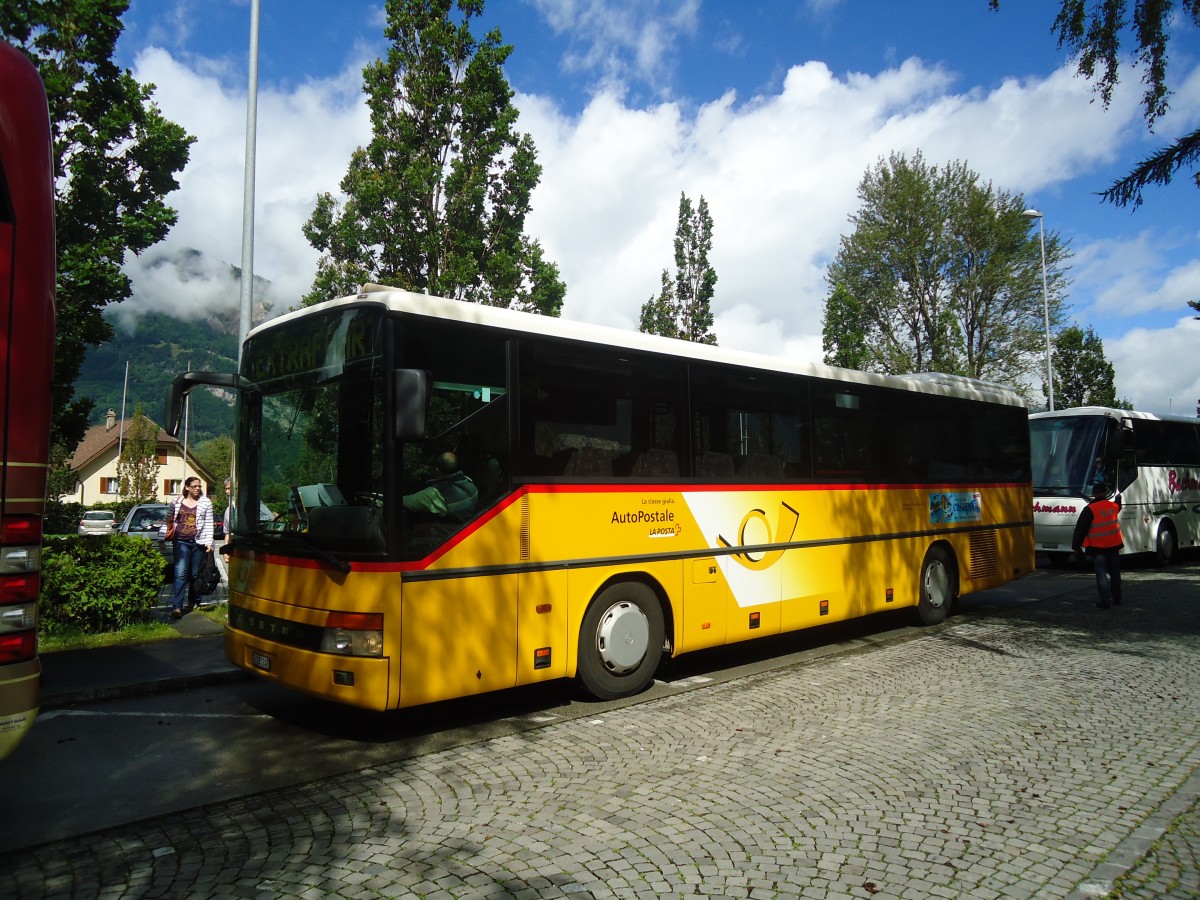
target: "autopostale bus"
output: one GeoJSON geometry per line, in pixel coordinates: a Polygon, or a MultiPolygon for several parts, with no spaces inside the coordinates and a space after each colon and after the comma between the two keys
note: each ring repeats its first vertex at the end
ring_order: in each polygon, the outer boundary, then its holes
{"type": "Polygon", "coordinates": [[[886,377],[788,361],[366,285],[361,294],[283,315],[247,335],[240,374],[190,373],[177,377],[166,420],[178,424],[183,394],[197,383],[239,389],[237,514],[230,546],[230,601],[225,650],[231,662],[270,680],[337,701],[382,711],[571,676],[596,698],[615,698],[644,689],[664,657],[903,607],[914,607],[926,624],[942,622],[956,597],[1025,576],[1034,566],[1026,407],[1015,392],[955,377],[886,377]],[[432,465],[450,451],[471,484],[432,465]],[[451,483],[446,502],[428,502],[451,483]]]}
{"type": "Polygon", "coordinates": [[[33,723],[39,707],[41,666],[37,650],[37,601],[40,584],[41,550],[48,456],[54,341],[54,231],[49,119],[46,96],[34,66],[16,50],[0,40],[0,331],[0,451],[3,467],[0,476],[0,759],[12,752],[33,723]]]}
{"type": "Polygon", "coordinates": [[[1180,548],[1200,546],[1200,422],[1193,418],[1159,416],[1143,412],[1097,407],[1084,407],[1030,415],[1034,500],[1035,539],[1038,550],[1061,562],[1070,555],[1074,527],[1098,480],[1121,493],[1122,509],[1119,520],[1124,544],[1123,553],[1152,554],[1162,565],[1170,562],[1180,548]]]}

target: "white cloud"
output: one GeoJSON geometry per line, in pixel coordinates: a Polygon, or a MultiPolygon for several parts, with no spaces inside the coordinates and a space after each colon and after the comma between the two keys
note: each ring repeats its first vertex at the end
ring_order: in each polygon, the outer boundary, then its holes
{"type": "Polygon", "coordinates": [[[1178,320],[1173,327],[1156,329],[1136,328],[1115,340],[1104,340],[1105,354],[1113,364],[1117,374],[1116,385],[1118,396],[1129,399],[1136,408],[1161,414],[1170,413],[1193,417],[1200,403],[1200,355],[1196,351],[1200,344],[1200,322],[1189,316],[1178,320]]]}
{"type": "Polygon", "coordinates": [[[562,268],[569,288],[565,316],[635,328],[641,303],[658,290],[661,268],[674,266],[672,244],[679,192],[707,198],[714,220],[713,263],[719,277],[714,308],[720,344],[753,350],[787,345],[820,356],[820,317],[827,290],[823,272],[858,205],[857,186],[867,168],[894,151],[912,154],[920,149],[932,163],[962,158],[1006,190],[1043,185],[1067,169],[1111,153],[1115,138],[1105,139],[1104,112],[1091,103],[1085,86],[1060,71],[1040,83],[1008,81],[991,93],[951,94],[949,74],[913,59],[877,75],[836,78],[823,63],[812,62],[790,69],[779,92],[738,102],[732,92],[690,115],[674,104],[630,110],[614,94],[599,94],[577,118],[562,117],[543,98],[520,96],[521,126],[532,133],[545,169],[529,224],[562,268]],[[1054,159],[1018,151],[1050,141],[1057,150],[1054,159]],[[749,308],[759,315],[745,322],[749,308]]]}
{"type": "MultiPolygon", "coordinates": [[[[278,312],[294,305],[311,286],[318,255],[305,241],[301,230],[320,191],[335,191],[354,149],[369,138],[369,118],[360,92],[362,60],[349,62],[338,79],[305,82],[286,92],[261,90],[258,99],[256,166],[255,273],[271,282],[273,295],[264,299],[274,303],[278,312]]],[[[214,77],[197,74],[163,49],[151,48],[139,54],[133,71],[137,80],[157,84],[155,98],[166,115],[197,137],[188,165],[180,177],[181,189],[167,200],[179,213],[177,225],[153,253],[126,266],[138,296],[128,302],[131,307],[174,308],[191,297],[201,303],[211,293],[193,273],[183,272],[172,291],[160,257],[194,248],[224,263],[241,264],[246,111],[246,91],[226,88],[214,77]]]]}
{"type": "Polygon", "coordinates": [[[620,92],[629,81],[644,82],[661,94],[665,94],[678,53],[677,42],[683,37],[696,34],[701,0],[650,0],[636,4],[598,0],[529,0],[556,33],[569,35],[570,49],[564,54],[562,65],[566,71],[594,75],[601,90],[620,92]]]}
{"type": "MultiPolygon", "coordinates": [[[[578,115],[566,115],[546,96],[519,94],[520,128],[532,134],[544,169],[527,226],[562,270],[568,288],[565,317],[634,328],[643,302],[658,290],[660,271],[673,266],[672,244],[680,192],[707,198],[714,220],[713,262],[719,277],[714,308],[716,333],[722,345],[818,360],[825,269],[858,206],[857,185],[867,169],[892,152],[921,153],[932,163],[961,159],[1004,190],[1044,193],[1051,202],[1064,183],[1128,150],[1129,131],[1138,123],[1135,85],[1105,112],[1066,67],[1044,79],[1008,80],[993,90],[955,93],[951,74],[912,58],[884,72],[837,77],[820,61],[791,67],[777,91],[741,99],[732,92],[698,109],[667,102],[632,108],[618,91],[599,91],[578,115]]],[[[291,307],[311,285],[317,257],[300,232],[318,192],[336,191],[353,149],[369,140],[369,119],[359,91],[366,50],[333,79],[262,91],[259,103],[255,271],[272,282],[276,309],[291,307]]],[[[166,249],[197,248],[226,264],[240,260],[245,93],[164,50],[151,48],[138,55],[135,76],[158,85],[156,97],[165,114],[199,137],[179,193],[169,198],[181,214],[166,249]]],[[[1163,238],[1149,229],[1132,242],[1085,242],[1073,248],[1079,256],[1073,297],[1081,309],[1108,313],[1124,291],[1123,312],[1137,300],[1147,310],[1176,309],[1198,274],[1194,262],[1165,275],[1153,249],[1163,238]]],[[[135,263],[130,270],[143,303],[159,306],[184,297],[207,303],[194,280],[182,278],[173,287],[135,263]]],[[[606,5],[581,1],[561,8],[576,24],[604,14],[606,5]]],[[[1119,379],[1135,355],[1117,361],[1119,379]]],[[[685,19],[691,4],[671,5],[685,19]]]]}

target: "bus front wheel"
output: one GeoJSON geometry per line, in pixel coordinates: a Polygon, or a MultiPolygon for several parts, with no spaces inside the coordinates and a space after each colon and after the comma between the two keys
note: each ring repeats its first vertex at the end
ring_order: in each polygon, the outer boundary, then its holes
{"type": "Polygon", "coordinates": [[[923,625],[938,625],[945,620],[957,595],[957,580],[953,563],[949,554],[942,547],[931,547],[926,553],[921,570],[919,589],[918,615],[923,625]]]}
{"type": "Polygon", "coordinates": [[[652,680],[661,658],[665,627],[662,611],[657,597],[651,588],[638,582],[621,582],[608,586],[594,598],[583,618],[580,632],[577,677],[583,688],[598,700],[611,700],[633,695],[644,689],[652,680]]]}
{"type": "Polygon", "coordinates": [[[1169,565],[1174,557],[1177,547],[1177,540],[1173,526],[1169,520],[1163,520],[1159,525],[1157,533],[1154,557],[1157,564],[1161,566],[1169,565]]]}

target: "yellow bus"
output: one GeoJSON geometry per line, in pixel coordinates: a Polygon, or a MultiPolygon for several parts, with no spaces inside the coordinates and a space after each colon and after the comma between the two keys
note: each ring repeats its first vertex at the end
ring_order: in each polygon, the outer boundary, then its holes
{"type": "Polygon", "coordinates": [[[664,657],[911,606],[925,623],[938,624],[959,595],[998,586],[1033,571],[1034,559],[1027,409],[1016,392],[953,376],[888,377],[801,363],[367,285],[357,295],[290,312],[248,334],[239,374],[187,373],[176,378],[165,419],[177,428],[184,394],[200,383],[239,393],[235,512],[229,554],[229,614],[224,646],[231,662],[266,679],[328,699],[378,711],[571,677],[598,699],[622,697],[646,688],[664,657]]]}

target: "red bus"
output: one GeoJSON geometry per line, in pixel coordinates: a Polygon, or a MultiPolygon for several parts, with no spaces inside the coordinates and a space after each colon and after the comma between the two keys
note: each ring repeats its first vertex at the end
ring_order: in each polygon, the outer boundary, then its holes
{"type": "Polygon", "coordinates": [[[27,58],[6,43],[0,42],[0,467],[0,760],[13,751],[30,727],[39,709],[41,668],[37,643],[37,602],[40,585],[41,550],[48,464],[55,325],[55,233],[50,127],[46,94],[36,69],[27,58]]]}

